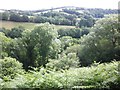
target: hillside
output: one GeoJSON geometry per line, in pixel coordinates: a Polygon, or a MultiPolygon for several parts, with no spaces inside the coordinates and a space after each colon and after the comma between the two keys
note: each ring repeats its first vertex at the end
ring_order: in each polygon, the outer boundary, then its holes
{"type": "Polygon", "coordinates": [[[38,23],[42,23],[49,22],[50,24],[61,25],[73,26],[80,27],[85,26],[90,27],[94,25],[95,21],[101,18],[102,18],[107,15],[113,14],[117,14],[119,12],[115,9],[108,9],[92,8],[83,8],[71,6],[66,6],[68,7],[60,7],[48,9],[40,10],[29,11],[15,10],[0,10],[1,11],[0,16],[0,20],[10,21],[19,22],[23,22],[38,23]]]}
{"type": "Polygon", "coordinates": [[[61,7],[49,9],[41,10],[28,11],[18,10],[0,10],[0,26],[1,24],[0,31],[0,90],[28,90],[26,89],[33,90],[120,90],[120,24],[118,18],[120,17],[117,13],[117,10],[108,9],[88,8],[82,8],[70,6],[71,7],[61,7]]]}

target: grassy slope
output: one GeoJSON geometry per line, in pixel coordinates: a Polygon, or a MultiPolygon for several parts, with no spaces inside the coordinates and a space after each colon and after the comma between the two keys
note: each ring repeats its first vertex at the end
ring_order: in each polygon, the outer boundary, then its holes
{"type": "MultiPolygon", "coordinates": [[[[34,27],[39,25],[39,23],[33,23],[23,22],[19,22],[5,21],[0,21],[0,27],[4,27],[5,28],[10,29],[14,27],[22,26],[26,28],[24,29],[33,29],[34,27]]],[[[60,28],[75,28],[75,26],[69,26],[61,25],[57,25],[55,26],[59,29],[60,28]]]]}

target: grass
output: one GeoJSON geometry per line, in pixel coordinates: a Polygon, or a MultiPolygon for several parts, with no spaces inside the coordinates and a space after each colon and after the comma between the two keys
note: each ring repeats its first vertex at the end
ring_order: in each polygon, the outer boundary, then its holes
{"type": "MultiPolygon", "coordinates": [[[[39,26],[40,23],[35,23],[23,22],[19,22],[5,21],[0,21],[0,27],[2,28],[3,27],[7,29],[10,29],[14,27],[22,26],[26,29],[32,29],[37,26],[39,26]]],[[[59,25],[55,25],[57,29],[64,28],[75,28],[75,26],[71,26],[59,25]]]]}

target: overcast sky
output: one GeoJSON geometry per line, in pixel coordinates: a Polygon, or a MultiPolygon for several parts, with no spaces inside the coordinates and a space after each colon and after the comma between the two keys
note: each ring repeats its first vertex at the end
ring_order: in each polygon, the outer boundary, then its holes
{"type": "Polygon", "coordinates": [[[51,8],[65,6],[75,6],[80,7],[95,8],[102,8],[106,9],[104,8],[109,9],[109,8],[113,9],[117,9],[118,7],[118,3],[120,0],[0,0],[0,9],[16,9],[27,10],[31,10],[42,9],[51,8]]]}

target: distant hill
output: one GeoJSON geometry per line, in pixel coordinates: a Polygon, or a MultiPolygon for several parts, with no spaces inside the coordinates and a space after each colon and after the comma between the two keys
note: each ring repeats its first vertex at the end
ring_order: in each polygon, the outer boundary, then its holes
{"type": "Polygon", "coordinates": [[[93,8],[86,8],[71,6],[62,6],[64,7],[59,7],[47,9],[35,10],[20,10],[12,9],[10,10],[0,9],[0,20],[10,21],[19,22],[27,22],[38,23],[42,23],[49,22],[50,24],[61,25],[75,26],[80,27],[90,27],[94,25],[95,21],[99,19],[99,18],[103,18],[106,15],[114,14],[118,14],[118,10],[116,9],[109,9],[93,8]]]}

